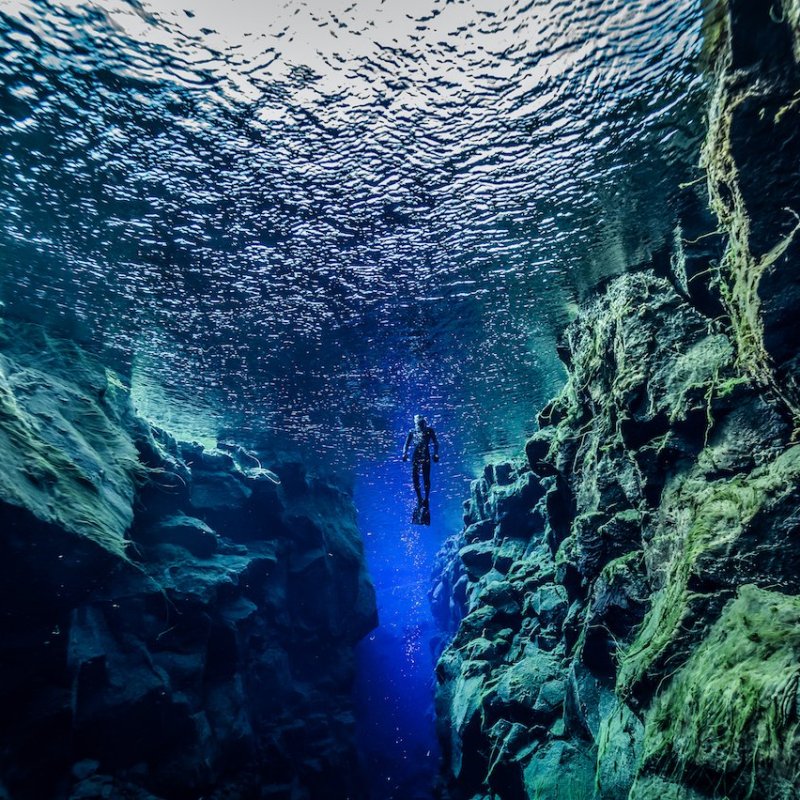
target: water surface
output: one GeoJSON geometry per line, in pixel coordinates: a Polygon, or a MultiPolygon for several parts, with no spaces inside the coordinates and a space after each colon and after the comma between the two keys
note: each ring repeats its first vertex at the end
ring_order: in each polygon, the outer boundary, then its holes
{"type": "Polygon", "coordinates": [[[1,9],[0,194],[5,222],[0,233],[0,295],[11,312],[56,321],[106,348],[131,368],[136,400],[147,413],[185,432],[212,438],[223,431],[283,442],[331,463],[379,457],[393,447],[395,414],[411,396],[421,398],[426,412],[448,414],[459,427],[463,463],[471,470],[489,454],[516,448],[540,405],[562,379],[554,354],[555,338],[584,294],[599,278],[643,260],[669,236],[671,194],[679,180],[695,177],[699,86],[694,63],[700,42],[700,0],[604,0],[345,2],[260,3],[255,0],[6,0],[1,9]]]}

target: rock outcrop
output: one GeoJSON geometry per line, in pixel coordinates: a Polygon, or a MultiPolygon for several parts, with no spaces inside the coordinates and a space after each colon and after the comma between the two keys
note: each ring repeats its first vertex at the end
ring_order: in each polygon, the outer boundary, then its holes
{"type": "Polygon", "coordinates": [[[800,160],[796,3],[777,8],[733,0],[709,9],[708,48],[714,82],[703,162],[708,176],[708,197],[691,188],[680,211],[670,266],[623,275],[606,286],[567,329],[561,352],[569,375],[564,391],[539,414],[540,428],[517,461],[488,466],[465,504],[464,530],[448,543],[449,561],[434,595],[439,618],[458,625],[438,664],[437,710],[445,755],[443,795],[456,798],[602,798],[606,800],[800,798],[800,655],[797,630],[800,596],[800,447],[795,440],[798,426],[798,247],[796,239],[800,160]]]}
{"type": "Polygon", "coordinates": [[[0,345],[0,532],[1,655],[0,796],[27,798],[304,798],[360,796],[350,693],[354,670],[353,645],[376,624],[375,603],[349,494],[291,464],[271,465],[277,476],[233,444],[214,451],[176,441],[136,417],[121,381],[75,345],[47,336],[38,326],[4,323],[0,345]]]}

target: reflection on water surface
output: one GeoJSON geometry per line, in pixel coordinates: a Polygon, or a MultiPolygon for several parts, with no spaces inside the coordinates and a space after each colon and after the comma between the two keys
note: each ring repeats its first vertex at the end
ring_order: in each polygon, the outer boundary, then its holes
{"type": "Polygon", "coordinates": [[[694,62],[700,41],[700,3],[620,0],[341,2],[170,0],[10,0],[0,10],[2,90],[0,139],[2,298],[11,312],[60,322],[112,349],[121,363],[131,362],[137,397],[154,417],[211,437],[221,428],[292,441],[332,462],[393,452],[407,416],[420,407],[452,433],[450,447],[468,466],[503,448],[516,448],[539,406],[562,379],[554,354],[555,337],[586,289],[603,276],[642,260],[669,235],[669,191],[692,176],[700,123],[694,62]],[[182,409],[166,420],[163,401],[171,399],[182,409]]]}

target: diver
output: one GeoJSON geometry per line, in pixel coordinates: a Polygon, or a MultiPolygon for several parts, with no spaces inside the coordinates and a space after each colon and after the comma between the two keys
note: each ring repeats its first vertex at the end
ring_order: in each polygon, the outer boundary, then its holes
{"type": "Polygon", "coordinates": [[[430,524],[429,502],[431,461],[430,446],[433,445],[433,462],[439,462],[438,443],[434,429],[428,426],[427,422],[423,416],[417,414],[414,418],[415,427],[408,433],[403,450],[402,458],[404,462],[408,460],[409,450],[413,444],[412,457],[412,479],[417,498],[417,505],[411,521],[416,524],[430,524]],[[420,472],[424,489],[424,498],[420,486],[420,472]]]}

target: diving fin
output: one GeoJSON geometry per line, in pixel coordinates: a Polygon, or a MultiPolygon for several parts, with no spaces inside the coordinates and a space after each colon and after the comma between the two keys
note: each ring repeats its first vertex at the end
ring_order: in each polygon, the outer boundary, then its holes
{"type": "Polygon", "coordinates": [[[412,524],[421,525],[430,525],[430,511],[428,501],[419,502],[412,513],[412,524]]]}

